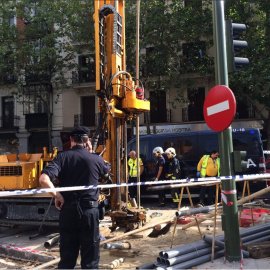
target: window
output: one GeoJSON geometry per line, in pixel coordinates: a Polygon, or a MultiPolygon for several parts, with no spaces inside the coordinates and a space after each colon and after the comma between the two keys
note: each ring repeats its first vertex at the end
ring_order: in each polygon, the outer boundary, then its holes
{"type": "Polygon", "coordinates": [[[95,54],[91,54],[87,55],[82,55],[78,57],[79,67],[79,81],[80,83],[89,82],[94,82],[95,80],[95,54]]]}
{"type": "Polygon", "coordinates": [[[184,73],[199,72],[200,68],[203,63],[203,58],[205,54],[206,49],[206,45],[205,42],[200,42],[198,43],[187,43],[183,44],[183,55],[181,63],[181,72],[184,73]]]}
{"type": "Polygon", "coordinates": [[[52,105],[51,98],[51,87],[47,85],[31,85],[29,86],[25,86],[23,92],[23,113],[26,114],[36,114],[47,113],[48,111],[48,107],[52,105]]]}
{"type": "Polygon", "coordinates": [[[156,48],[152,47],[148,47],[147,49],[146,47],[146,64],[143,71],[143,75],[146,76],[151,76],[166,75],[166,74],[168,67],[168,56],[160,53],[156,48]]]}

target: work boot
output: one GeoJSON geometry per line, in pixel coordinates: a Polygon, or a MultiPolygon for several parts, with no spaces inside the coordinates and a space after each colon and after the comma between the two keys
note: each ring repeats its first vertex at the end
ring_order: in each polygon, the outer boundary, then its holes
{"type": "Polygon", "coordinates": [[[202,201],[201,199],[197,205],[197,208],[204,207],[203,199],[202,201]]]}

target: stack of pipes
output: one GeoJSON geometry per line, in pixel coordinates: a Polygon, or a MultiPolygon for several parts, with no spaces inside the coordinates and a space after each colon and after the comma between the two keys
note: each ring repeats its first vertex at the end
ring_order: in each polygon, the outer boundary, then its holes
{"type": "MultiPolygon", "coordinates": [[[[212,244],[212,238],[208,236],[204,236],[204,240],[173,248],[168,250],[162,251],[159,254],[156,261],[143,265],[137,267],[136,269],[158,269],[156,270],[164,269],[168,270],[181,269],[186,269],[202,264],[211,260],[212,244]]],[[[240,234],[243,244],[246,245],[270,240],[270,222],[264,224],[240,230],[240,234]]],[[[215,252],[214,259],[224,256],[224,235],[220,235],[215,238],[215,252]]],[[[243,251],[244,257],[249,257],[249,252],[243,251]]]]}

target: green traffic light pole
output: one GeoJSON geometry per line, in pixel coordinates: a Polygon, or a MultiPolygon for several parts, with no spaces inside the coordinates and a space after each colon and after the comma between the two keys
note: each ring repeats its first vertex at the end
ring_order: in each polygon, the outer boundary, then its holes
{"type": "MultiPolygon", "coordinates": [[[[223,200],[222,229],[224,232],[226,259],[230,262],[237,261],[241,261],[240,239],[238,218],[237,197],[235,193],[236,188],[235,179],[230,180],[222,180],[222,191],[224,191],[228,202],[232,202],[232,206],[228,206],[223,200]]],[[[224,0],[212,0],[213,10],[213,32],[215,55],[215,73],[216,85],[223,85],[228,86],[228,74],[227,65],[226,44],[225,31],[224,8],[224,0]]],[[[232,140],[232,131],[231,126],[219,133],[218,137],[219,141],[219,147],[221,167],[221,176],[230,176],[234,174],[232,158],[233,149],[232,140]]]]}

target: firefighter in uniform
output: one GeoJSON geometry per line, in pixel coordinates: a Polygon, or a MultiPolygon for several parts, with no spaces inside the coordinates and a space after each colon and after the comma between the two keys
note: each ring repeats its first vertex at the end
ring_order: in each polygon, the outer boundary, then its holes
{"type": "MultiPolygon", "coordinates": [[[[128,161],[129,180],[128,182],[130,183],[134,183],[137,182],[137,161],[136,152],[132,150],[129,155],[130,155],[130,159],[128,161]]],[[[129,186],[129,190],[130,198],[137,198],[137,186],[129,186]]],[[[139,157],[140,175],[142,175],[144,169],[142,160],[139,157]]]]}
{"type": "MultiPolygon", "coordinates": [[[[197,168],[197,177],[202,177],[200,178],[209,177],[213,177],[220,176],[220,164],[219,153],[217,150],[213,150],[210,155],[204,155],[199,162],[197,168]]],[[[211,185],[212,186],[201,186],[199,198],[200,200],[198,205],[199,207],[204,206],[204,201],[206,193],[208,193],[208,203],[209,205],[214,204],[214,200],[215,186],[211,185]]]]}
{"type": "MultiPolygon", "coordinates": [[[[76,264],[78,255],[80,249],[81,259],[81,269],[98,269],[100,255],[99,246],[100,242],[99,237],[99,189],[87,189],[80,191],[51,192],[55,199],[55,207],[60,210],[59,221],[60,243],[60,261],[58,267],[60,269],[73,269],[76,264]]],[[[105,162],[103,158],[95,154],[89,153],[85,147],[90,143],[88,136],[90,130],[86,127],[79,126],[74,128],[70,133],[70,137],[72,149],[61,152],[55,157],[43,171],[39,181],[42,186],[46,188],[54,188],[52,181],[55,177],[59,179],[59,183],[60,187],[84,186],[91,185],[97,185],[99,177],[108,174],[110,168],[110,164],[105,162]]]]}
{"type": "MultiPolygon", "coordinates": [[[[156,162],[154,171],[155,177],[155,181],[164,180],[165,180],[165,169],[164,171],[165,164],[165,160],[162,154],[164,153],[162,147],[155,147],[153,150],[154,156],[155,154],[156,162]]],[[[164,190],[160,190],[159,192],[158,190],[159,202],[160,206],[165,206],[165,192],[164,190]]]]}
{"type": "MultiPolygon", "coordinates": [[[[168,166],[166,167],[165,178],[168,180],[173,180],[177,179],[179,175],[180,167],[178,159],[176,157],[176,153],[174,148],[170,147],[164,152],[167,154],[168,160],[168,166]]],[[[173,201],[173,203],[175,203],[179,202],[179,189],[171,189],[171,194],[173,201]]]]}

